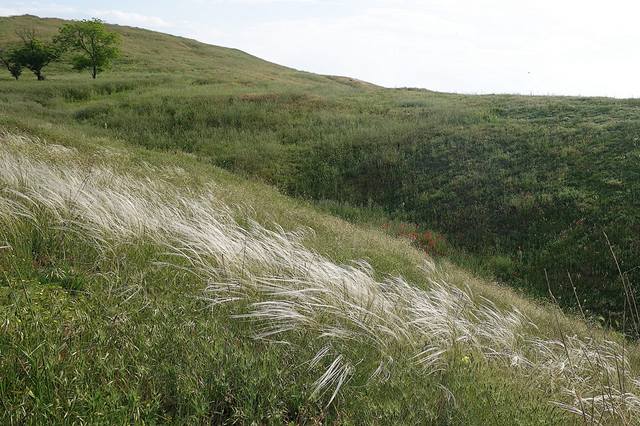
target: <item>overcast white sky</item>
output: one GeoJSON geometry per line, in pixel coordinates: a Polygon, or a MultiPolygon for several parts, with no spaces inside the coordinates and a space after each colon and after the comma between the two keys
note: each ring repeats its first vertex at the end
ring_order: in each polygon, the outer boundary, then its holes
{"type": "Polygon", "coordinates": [[[69,18],[99,17],[109,22],[137,26],[189,37],[208,43],[238,48],[273,62],[313,72],[349,76],[390,87],[420,87],[447,92],[594,95],[624,97],[640,97],[640,1],[624,0],[423,0],[178,0],[174,1],[128,0],[97,1],[59,0],[55,2],[0,0],[0,15],[31,14],[69,18]]]}

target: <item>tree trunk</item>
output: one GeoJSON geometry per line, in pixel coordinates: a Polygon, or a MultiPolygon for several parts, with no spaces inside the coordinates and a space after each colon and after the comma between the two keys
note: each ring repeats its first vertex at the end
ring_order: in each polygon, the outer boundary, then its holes
{"type": "Polygon", "coordinates": [[[42,75],[41,71],[36,71],[37,80],[40,81],[46,80],[45,79],[45,78],[43,74],[42,75]]]}
{"type": "Polygon", "coordinates": [[[97,73],[97,69],[95,65],[94,65],[92,69],[92,78],[95,79],[96,79],[97,73]]]}

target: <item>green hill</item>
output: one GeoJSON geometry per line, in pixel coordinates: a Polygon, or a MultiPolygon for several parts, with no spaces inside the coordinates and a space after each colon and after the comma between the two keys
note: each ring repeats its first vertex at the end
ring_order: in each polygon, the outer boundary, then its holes
{"type": "MultiPolygon", "coordinates": [[[[604,236],[606,232],[619,259],[625,279],[634,286],[639,277],[640,246],[638,236],[640,191],[639,152],[640,117],[637,100],[506,96],[466,96],[415,90],[388,90],[345,78],[322,76],[281,67],[237,51],[144,30],[115,26],[111,27],[123,35],[123,60],[93,84],[84,75],[70,74],[62,64],[51,69],[45,85],[30,81],[26,74],[21,82],[2,81],[3,115],[20,127],[36,125],[34,120],[55,121],[64,128],[79,129],[88,135],[107,136],[150,148],[185,151],[228,170],[258,177],[294,196],[322,201],[332,212],[379,223],[405,221],[445,235],[444,254],[537,296],[547,296],[546,270],[562,305],[577,309],[568,276],[570,272],[588,311],[620,328],[625,297],[617,269],[604,236]]],[[[0,43],[8,43],[17,28],[34,28],[44,35],[52,35],[61,21],[24,16],[0,20],[0,43]]]]}
{"type": "MultiPolygon", "coordinates": [[[[265,61],[238,50],[209,45],[190,39],[159,33],[143,29],[109,24],[109,29],[121,35],[122,45],[122,56],[116,68],[118,72],[138,72],[167,74],[180,73],[177,77],[202,75],[204,83],[210,77],[213,84],[218,77],[221,81],[241,84],[254,84],[256,80],[275,81],[280,83],[299,84],[303,85],[311,81],[326,83],[329,78],[308,73],[303,73],[265,61]]],[[[53,18],[40,18],[29,15],[12,17],[0,17],[0,41],[4,44],[16,43],[19,39],[16,32],[22,29],[33,29],[44,39],[53,37],[64,21],[53,18]]],[[[62,69],[59,65],[52,69],[62,69]]]]}
{"type": "MultiPolygon", "coordinates": [[[[272,64],[238,51],[140,29],[110,26],[123,36],[123,58],[95,81],[61,63],[44,70],[48,80],[0,78],[0,398],[6,423],[182,423],[511,424],[632,423],[638,419],[640,354],[637,344],[594,323],[593,313],[630,334],[638,323],[634,301],[638,254],[638,114],[635,100],[452,95],[412,89],[389,90],[348,78],[315,75],[272,64]],[[560,304],[585,314],[583,319],[566,316],[550,303],[527,299],[512,290],[469,275],[459,265],[519,287],[527,295],[547,296],[549,289],[560,304]],[[412,242],[388,234],[406,234],[412,242]]],[[[45,37],[52,36],[62,21],[25,16],[0,19],[0,45],[15,42],[15,29],[32,27],[45,37]]]]}

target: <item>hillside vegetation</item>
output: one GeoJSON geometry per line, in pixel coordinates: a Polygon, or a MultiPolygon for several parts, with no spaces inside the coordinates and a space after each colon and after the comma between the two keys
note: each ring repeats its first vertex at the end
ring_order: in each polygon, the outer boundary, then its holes
{"type": "MultiPolygon", "coordinates": [[[[621,328],[624,299],[620,275],[605,238],[606,232],[620,263],[624,278],[634,287],[640,276],[640,227],[640,112],[638,100],[504,96],[463,96],[416,90],[388,90],[345,78],[321,76],[280,67],[238,51],[139,29],[115,26],[111,28],[122,35],[123,56],[113,71],[94,82],[65,70],[48,70],[50,81],[42,84],[24,79],[14,83],[8,74],[0,82],[3,120],[25,129],[53,121],[62,129],[79,129],[87,135],[104,136],[153,149],[187,152],[232,171],[255,176],[292,195],[321,201],[334,213],[380,225],[386,221],[405,221],[445,235],[444,254],[536,295],[547,296],[546,270],[560,303],[577,309],[568,276],[570,273],[586,310],[621,328]]],[[[53,35],[61,21],[28,17],[0,18],[0,44],[10,40],[17,27],[35,28],[44,36],[53,35]]]]}
{"type": "Polygon", "coordinates": [[[183,155],[156,155],[103,139],[75,139],[60,145],[5,131],[0,136],[0,315],[2,319],[0,345],[0,396],[6,423],[264,423],[547,424],[598,423],[629,424],[640,414],[639,349],[613,333],[604,333],[561,315],[554,307],[538,307],[501,288],[473,279],[445,262],[436,263],[407,244],[376,231],[359,229],[284,197],[265,186],[237,179],[183,155]]]}
{"type": "MultiPolygon", "coordinates": [[[[0,79],[0,400],[6,423],[151,423],[538,424],[631,424],[640,418],[640,351],[634,342],[590,322],[593,311],[631,333],[639,321],[633,308],[638,254],[637,102],[602,99],[446,95],[419,90],[389,90],[346,78],[321,76],[281,67],[240,52],[139,29],[112,26],[123,38],[123,56],[113,70],[94,81],[59,64],[48,68],[46,81],[0,79]],[[563,305],[575,307],[583,319],[566,316],[551,303],[531,301],[504,287],[475,278],[445,259],[489,272],[531,294],[546,295],[563,305]],[[424,246],[435,258],[388,234],[400,222],[412,222],[445,237],[440,243],[424,246]],[[330,211],[360,224],[348,223],[325,212],[330,211]]],[[[0,18],[0,44],[11,40],[16,28],[27,26],[51,37],[62,21],[27,17],[0,18]]]]}

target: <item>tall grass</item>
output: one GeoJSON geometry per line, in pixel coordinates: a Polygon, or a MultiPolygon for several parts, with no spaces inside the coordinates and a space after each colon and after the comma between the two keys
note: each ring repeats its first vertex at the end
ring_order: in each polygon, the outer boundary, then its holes
{"type": "MultiPolygon", "coordinates": [[[[0,123],[72,139],[80,134],[104,137],[157,150],[189,152],[230,171],[257,177],[294,196],[332,203],[350,220],[378,220],[368,215],[375,211],[395,221],[408,221],[442,234],[451,244],[447,256],[467,268],[474,267],[541,298],[548,296],[543,272],[546,268],[561,306],[578,309],[566,278],[569,271],[580,288],[584,313],[621,330],[626,296],[619,292],[618,273],[601,238],[604,230],[614,246],[629,288],[635,293],[640,274],[636,261],[640,256],[637,234],[640,212],[636,201],[640,188],[637,170],[638,101],[591,98],[509,96],[467,96],[412,89],[386,89],[353,80],[305,73],[272,64],[241,52],[150,31],[114,26],[123,38],[123,58],[97,81],[69,71],[69,64],[52,65],[45,83],[24,76],[19,82],[0,72],[0,123]]],[[[0,45],[15,42],[18,28],[35,28],[43,38],[54,36],[62,20],[25,16],[0,19],[0,45]]]]}
{"type": "Polygon", "coordinates": [[[5,240],[12,227],[24,221],[36,225],[44,212],[57,227],[86,239],[99,252],[109,252],[114,244],[144,240],[163,248],[167,254],[155,262],[156,267],[189,274],[201,285],[201,296],[213,309],[225,313],[229,319],[250,324],[253,338],[284,345],[309,345],[314,355],[296,362],[316,375],[310,396],[329,406],[351,381],[369,386],[380,384],[407,367],[414,372],[418,387],[422,377],[449,369],[452,363],[487,365],[513,371],[518,377],[544,379],[552,389],[563,389],[564,399],[548,401],[590,423],[617,421],[627,424],[640,417],[640,382],[623,345],[603,338],[581,337],[559,327],[557,336],[545,336],[536,324],[515,307],[499,309],[491,300],[474,295],[470,288],[458,288],[448,283],[448,275],[425,257],[423,271],[430,285],[420,289],[399,276],[379,278],[368,263],[361,260],[342,265],[305,247],[304,239],[313,229],[287,231],[275,224],[266,226],[252,219],[247,206],[228,206],[219,199],[215,184],[193,192],[164,183],[161,176],[177,171],[157,169],[150,165],[137,176],[118,172],[106,161],[83,162],[73,150],[9,133],[0,134],[0,220],[5,240]]]}

